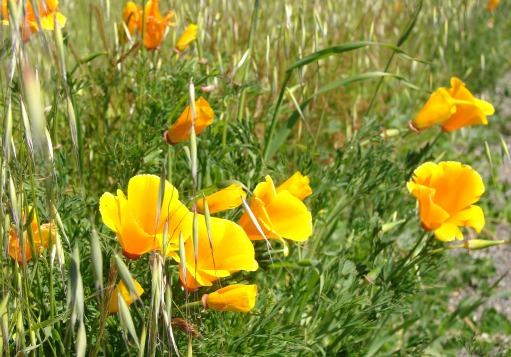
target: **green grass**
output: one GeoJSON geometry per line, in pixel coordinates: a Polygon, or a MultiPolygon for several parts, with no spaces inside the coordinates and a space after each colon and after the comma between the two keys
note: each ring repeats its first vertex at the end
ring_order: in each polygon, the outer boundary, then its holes
{"type": "MultiPolygon", "coordinates": [[[[422,230],[414,199],[405,188],[413,170],[424,161],[457,160],[470,165],[482,174],[487,190],[480,202],[488,221],[479,238],[496,239],[498,226],[510,227],[509,180],[498,173],[509,164],[500,140],[510,132],[504,115],[499,112],[499,104],[509,97],[495,92],[498,80],[511,68],[509,1],[503,0],[494,14],[485,11],[483,1],[424,1],[375,1],[363,7],[361,2],[339,1],[260,2],[254,13],[254,2],[209,1],[189,2],[160,1],[162,14],[174,7],[177,28],[171,28],[159,50],[153,52],[118,41],[124,1],[61,1],[60,10],[68,18],[61,43],[58,32],[44,31],[17,47],[12,27],[2,27],[3,46],[0,52],[2,166],[0,173],[0,268],[0,348],[5,355],[175,355],[174,342],[180,355],[214,356],[261,355],[361,356],[404,355],[509,354],[510,321],[493,309],[477,310],[482,319],[474,319],[475,311],[494,293],[497,276],[492,258],[475,259],[469,253],[449,254],[437,251],[445,245],[422,230]],[[253,273],[239,273],[221,283],[247,282],[260,287],[256,308],[249,314],[207,311],[197,307],[183,309],[186,300],[193,301],[219,286],[186,295],[180,285],[177,264],[169,258],[155,271],[150,253],[135,261],[124,260],[116,235],[103,224],[98,207],[101,194],[127,188],[128,180],[136,174],[165,174],[188,204],[195,191],[226,180],[239,180],[251,190],[269,174],[279,184],[298,169],[310,178],[313,195],[305,201],[313,216],[314,234],[305,244],[290,244],[290,254],[285,258],[280,242],[272,241],[275,252],[269,252],[264,241],[255,242],[259,270],[253,273]],[[439,129],[432,128],[416,136],[406,126],[437,87],[448,86],[450,76],[459,76],[470,89],[498,107],[488,126],[472,127],[438,137],[439,129]],[[197,137],[197,186],[193,182],[186,152],[190,142],[170,147],[162,136],[188,103],[188,84],[192,77],[198,95],[206,97],[215,111],[215,123],[197,137]],[[7,252],[10,227],[21,231],[20,212],[29,205],[35,206],[41,222],[57,221],[61,240],[25,265],[13,261],[7,252]],[[144,288],[143,303],[132,304],[122,317],[105,312],[111,287],[128,270],[144,288]],[[181,57],[172,52],[173,45],[190,20],[199,23],[199,38],[181,57]],[[452,295],[477,281],[477,290],[453,304],[452,295]],[[181,318],[199,334],[193,337],[175,324],[169,329],[172,318],[181,318]],[[29,84],[30,70],[37,69],[39,84],[29,84]],[[214,84],[217,90],[203,94],[200,86],[214,84]],[[345,45],[363,41],[367,46],[352,49],[345,45]],[[387,138],[385,131],[398,128],[398,134],[387,138]]],[[[242,207],[221,216],[237,222],[243,211],[242,207]]]]}

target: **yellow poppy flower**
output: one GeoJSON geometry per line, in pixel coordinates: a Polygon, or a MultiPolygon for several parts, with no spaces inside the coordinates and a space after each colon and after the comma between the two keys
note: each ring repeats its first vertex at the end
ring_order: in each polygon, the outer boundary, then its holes
{"type": "Polygon", "coordinates": [[[123,20],[127,27],[130,35],[133,35],[137,29],[141,31],[142,8],[134,3],[130,1],[126,5],[123,11],[123,20]]]}
{"type": "Polygon", "coordinates": [[[488,125],[486,116],[494,114],[494,107],[488,102],[475,98],[466,87],[464,83],[456,77],[451,77],[451,88],[447,88],[441,87],[434,92],[424,106],[415,117],[411,123],[414,129],[421,131],[437,123],[441,123],[442,127],[445,131],[450,132],[466,126],[480,124],[488,125]]]}
{"type": "Polygon", "coordinates": [[[185,50],[191,42],[195,41],[197,37],[197,32],[198,26],[199,25],[191,23],[193,24],[189,24],[185,30],[185,32],[181,35],[176,44],[175,47],[179,52],[181,52],[185,50]]]}
{"type": "MultiPolygon", "coordinates": [[[[192,112],[191,107],[189,104],[176,121],[164,134],[166,139],[171,145],[188,140],[190,137],[190,131],[192,123],[192,112]]],[[[194,127],[196,135],[199,135],[205,128],[213,123],[214,113],[208,102],[201,96],[195,103],[196,119],[195,117],[194,127]]]]}
{"type": "MultiPolygon", "coordinates": [[[[312,192],[308,183],[308,178],[297,173],[283,184],[276,188],[270,176],[266,176],[266,182],[259,183],[254,191],[254,195],[251,201],[250,208],[267,239],[273,238],[281,241],[285,238],[296,241],[305,241],[312,235],[312,218],[310,213],[302,200],[312,192]]],[[[259,240],[264,238],[252,220],[248,212],[245,212],[240,219],[239,224],[245,231],[251,240],[259,240]]]]}
{"type": "Polygon", "coordinates": [[[459,226],[471,226],[479,233],[485,224],[484,214],[481,208],[472,204],[478,201],[485,189],[483,182],[479,174],[469,166],[456,162],[442,162],[438,164],[427,162],[416,169],[411,180],[407,184],[408,191],[417,198],[419,203],[419,213],[424,230],[433,230],[437,239],[444,241],[459,240],[463,239],[463,235],[460,230],[459,226]]]}
{"type": "Polygon", "coordinates": [[[133,279],[134,284],[138,295],[138,297],[134,294],[130,294],[130,292],[122,280],[118,284],[112,291],[109,302],[108,309],[109,313],[113,314],[118,312],[118,299],[119,291],[121,296],[124,300],[128,306],[132,304],[135,301],[143,294],[144,290],[137,281],[133,279]]]}
{"type": "Polygon", "coordinates": [[[297,172],[283,183],[276,188],[277,194],[282,190],[286,190],[290,192],[294,196],[303,202],[304,199],[312,194],[312,190],[309,185],[309,179],[307,176],[303,176],[298,170],[297,172]]]}
{"type": "Polygon", "coordinates": [[[497,6],[500,2],[500,0],[489,0],[487,4],[486,9],[488,11],[493,11],[497,6]]]}
{"type": "Polygon", "coordinates": [[[220,289],[210,294],[203,295],[202,300],[205,309],[210,309],[218,311],[247,312],[251,311],[255,306],[255,302],[257,294],[257,285],[234,284],[220,289]]]}
{"type": "Polygon", "coordinates": [[[163,40],[168,25],[175,26],[175,24],[170,22],[174,14],[174,10],[170,10],[163,18],[159,10],[159,0],[149,0],[145,6],[145,31],[143,44],[148,50],[152,50],[157,49],[163,40]]]}
{"type": "Polygon", "coordinates": [[[179,237],[180,233],[186,238],[190,235],[191,229],[190,213],[186,207],[179,201],[178,192],[169,182],[165,181],[164,194],[158,219],[158,199],[160,180],[159,176],[149,175],[138,175],[130,179],[128,186],[128,194],[127,198],[121,190],[117,190],[117,197],[107,192],[100,199],[100,212],[105,225],[116,232],[125,256],[131,259],[136,259],[143,254],[155,250],[163,250],[164,239],[163,234],[165,225],[168,221],[168,231],[166,256],[173,255],[173,252],[179,249],[179,237]]]}
{"type": "Polygon", "coordinates": [[[208,237],[208,231],[204,215],[198,215],[199,228],[198,247],[198,255],[195,260],[193,239],[189,238],[186,242],[185,247],[186,263],[186,283],[183,275],[182,266],[183,262],[180,262],[180,276],[182,285],[191,291],[196,289],[201,286],[211,286],[213,282],[221,278],[229,276],[233,273],[242,270],[249,271],[253,271],[257,270],[258,266],[255,256],[254,247],[243,230],[238,225],[231,221],[214,217],[210,217],[210,226],[211,238],[208,237]]]}
{"type": "MultiPolygon", "coordinates": [[[[46,223],[39,226],[39,223],[36,214],[34,210],[32,222],[30,224],[32,230],[35,252],[38,254],[44,249],[49,247],[50,238],[54,244],[56,240],[57,230],[55,223],[46,223]]],[[[11,229],[9,233],[9,255],[20,263],[24,262],[23,261],[21,247],[21,242],[15,230],[11,229]]],[[[33,256],[32,250],[30,246],[28,232],[24,232],[25,246],[25,256],[27,263],[33,256]]],[[[22,214],[22,223],[26,219],[24,211],[22,214]]],[[[29,213],[32,209],[29,205],[28,209],[29,213]]]]}
{"type": "MultiPolygon", "coordinates": [[[[38,0],[39,17],[40,19],[42,29],[54,30],[55,18],[61,28],[65,26],[67,18],[57,11],[58,7],[58,0],[38,0]]],[[[31,35],[39,31],[40,31],[34,9],[31,2],[27,2],[25,14],[25,17],[22,21],[21,33],[23,41],[28,41],[31,35]]],[[[2,10],[3,18],[2,22],[5,26],[9,24],[8,10],[7,1],[3,1],[2,6],[2,10]]]]}
{"type": "MultiPolygon", "coordinates": [[[[236,208],[242,204],[242,196],[244,200],[246,197],[246,193],[240,185],[236,184],[233,184],[212,194],[205,197],[205,199],[208,205],[209,211],[212,214],[226,210],[236,208]]],[[[204,213],[204,200],[201,196],[201,198],[197,199],[197,211],[200,213],[204,213]]]]}

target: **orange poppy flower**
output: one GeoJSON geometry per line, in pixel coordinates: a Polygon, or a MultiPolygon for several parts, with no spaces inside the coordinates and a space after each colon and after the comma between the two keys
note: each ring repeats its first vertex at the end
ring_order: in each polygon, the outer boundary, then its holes
{"type": "Polygon", "coordinates": [[[141,7],[130,1],[126,5],[123,11],[123,20],[127,27],[130,35],[133,35],[137,30],[141,30],[141,24],[142,12],[143,12],[141,7]]]}
{"type": "MultiPolygon", "coordinates": [[[[39,18],[42,29],[54,30],[55,19],[57,21],[60,27],[64,27],[66,23],[66,17],[57,11],[58,7],[58,0],[38,0],[37,5],[38,3],[39,18]]],[[[28,2],[26,6],[25,17],[22,21],[21,28],[21,33],[23,41],[28,41],[31,35],[39,31],[40,29],[37,20],[36,14],[31,2],[28,2]]],[[[2,4],[3,24],[8,26],[9,21],[7,1],[3,1],[2,4]]]]}
{"type": "Polygon", "coordinates": [[[211,237],[208,237],[208,229],[205,216],[198,214],[199,232],[197,254],[195,258],[193,238],[189,238],[186,242],[185,247],[186,262],[180,262],[180,276],[182,285],[192,291],[201,286],[211,286],[213,282],[221,278],[229,276],[233,273],[241,270],[250,271],[255,271],[258,267],[252,242],[248,239],[246,233],[238,225],[231,221],[214,217],[210,217],[210,228],[211,237]],[[186,267],[186,282],[183,275],[182,264],[184,263],[186,267]]]}
{"type": "Polygon", "coordinates": [[[486,116],[494,114],[494,108],[489,102],[475,98],[466,87],[464,83],[457,78],[451,77],[451,88],[447,88],[441,87],[432,94],[424,106],[415,117],[411,123],[411,126],[418,131],[426,129],[439,122],[445,131],[450,132],[461,128],[467,126],[479,124],[487,125],[488,123],[486,116]]]}
{"type": "Polygon", "coordinates": [[[184,204],[179,201],[178,192],[169,182],[165,181],[163,199],[158,217],[158,198],[160,187],[160,177],[152,175],[139,175],[130,179],[128,186],[128,193],[127,198],[121,190],[117,190],[117,197],[107,192],[100,198],[100,212],[105,225],[116,232],[125,256],[131,259],[136,259],[143,254],[155,250],[164,250],[163,244],[167,241],[165,256],[172,256],[173,252],[179,249],[179,238],[180,232],[185,239],[191,235],[191,226],[190,213],[184,204]],[[168,237],[163,237],[166,223],[168,226],[168,237]]]}
{"type": "Polygon", "coordinates": [[[411,180],[407,184],[408,191],[418,199],[420,216],[424,230],[433,230],[437,239],[444,241],[459,240],[463,239],[463,235],[460,230],[459,226],[471,226],[479,233],[485,224],[484,214],[481,208],[472,204],[479,200],[485,189],[483,182],[479,174],[469,166],[456,162],[442,162],[438,164],[427,162],[416,169],[411,180]]]}
{"type": "MultiPolygon", "coordinates": [[[[164,134],[167,141],[171,145],[188,140],[190,137],[190,131],[192,123],[192,112],[191,107],[189,104],[176,121],[164,134]]],[[[205,128],[213,123],[214,113],[208,102],[201,96],[195,103],[196,119],[195,117],[194,127],[196,135],[199,135],[205,128]]]]}
{"type": "MultiPolygon", "coordinates": [[[[39,254],[43,249],[48,248],[50,244],[50,240],[55,243],[57,236],[57,229],[55,223],[47,223],[40,225],[39,224],[35,211],[33,211],[33,218],[30,224],[33,236],[35,253],[39,254]]],[[[23,263],[22,244],[15,230],[11,229],[9,232],[9,255],[20,263],[23,263]]],[[[28,232],[24,232],[25,246],[25,258],[27,262],[34,256],[30,245],[28,232]]],[[[24,211],[22,214],[22,221],[26,220],[24,211]]],[[[29,213],[32,209],[29,205],[28,209],[29,213]]]]}
{"type": "MultiPolygon", "coordinates": [[[[230,209],[236,208],[242,204],[242,199],[246,198],[246,193],[240,185],[237,184],[233,184],[212,194],[205,197],[206,202],[207,202],[210,214],[212,214],[230,209]]],[[[200,213],[204,213],[204,200],[201,196],[201,198],[197,199],[197,211],[200,213]]]]}
{"type": "Polygon", "coordinates": [[[148,50],[152,50],[157,49],[163,40],[165,35],[166,30],[168,25],[175,26],[175,24],[170,22],[174,14],[173,10],[168,11],[164,18],[159,11],[159,0],[149,0],[145,6],[145,31],[143,44],[148,50]]]}
{"type": "Polygon", "coordinates": [[[500,0],[489,0],[487,4],[486,9],[488,11],[492,11],[497,7],[500,2],[500,0]]]}
{"type": "Polygon", "coordinates": [[[205,309],[209,309],[218,311],[247,312],[251,311],[255,306],[255,302],[257,294],[257,285],[233,284],[220,289],[210,294],[203,295],[202,300],[205,309]]]}
{"type": "MultiPolygon", "coordinates": [[[[264,234],[268,239],[273,238],[281,241],[285,238],[296,241],[305,241],[312,235],[312,218],[310,213],[302,200],[312,193],[308,178],[298,172],[276,189],[270,176],[266,176],[266,181],[258,184],[254,191],[254,195],[251,201],[250,208],[264,234]]],[[[257,240],[264,239],[259,230],[251,218],[249,213],[245,212],[240,219],[239,224],[245,231],[251,240],[257,240]]]]}

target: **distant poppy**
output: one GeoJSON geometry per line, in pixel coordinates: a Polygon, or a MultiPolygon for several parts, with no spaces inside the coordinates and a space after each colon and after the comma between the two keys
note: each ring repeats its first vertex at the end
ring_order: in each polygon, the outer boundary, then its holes
{"type": "MultiPolygon", "coordinates": [[[[166,131],[164,135],[168,143],[172,145],[188,140],[190,137],[190,132],[192,124],[192,112],[191,107],[189,104],[173,125],[166,131]]],[[[194,127],[196,135],[199,135],[205,128],[213,123],[214,113],[208,102],[201,96],[195,103],[196,117],[194,123],[194,127]]]]}
{"type": "Polygon", "coordinates": [[[185,31],[180,37],[177,42],[175,46],[176,49],[180,52],[184,51],[188,46],[191,42],[195,41],[197,37],[197,33],[198,25],[193,23],[188,25],[185,31]]]}

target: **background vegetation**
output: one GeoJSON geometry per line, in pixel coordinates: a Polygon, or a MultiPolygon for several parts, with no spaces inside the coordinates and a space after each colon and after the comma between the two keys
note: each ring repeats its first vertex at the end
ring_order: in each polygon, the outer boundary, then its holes
{"type": "MultiPolygon", "coordinates": [[[[41,32],[17,48],[9,27],[3,26],[1,51],[2,172],[0,192],[1,228],[0,265],[0,346],[5,355],[32,354],[42,356],[81,353],[85,343],[87,355],[187,354],[190,340],[194,356],[283,355],[509,355],[511,324],[501,307],[509,304],[510,283],[491,255],[508,253],[501,261],[509,267],[509,245],[474,256],[473,252],[446,253],[441,248],[446,245],[423,235],[414,199],[405,189],[412,172],[422,161],[459,160],[482,174],[487,190],[480,202],[488,220],[480,239],[506,239],[509,244],[509,156],[510,1],[503,0],[494,13],[485,11],[485,2],[477,1],[159,1],[162,13],[174,7],[177,26],[171,29],[158,51],[149,52],[123,39],[121,28],[123,1],[60,1],[60,11],[69,18],[60,41],[58,33],[41,32]],[[178,189],[184,202],[191,197],[192,184],[185,145],[169,146],[161,136],[188,103],[188,84],[192,77],[199,95],[205,95],[215,111],[215,123],[198,137],[199,188],[233,178],[252,189],[269,173],[278,184],[298,169],[310,178],[313,195],[306,201],[313,215],[315,232],[307,243],[290,246],[290,253],[286,258],[281,251],[269,252],[263,243],[255,245],[260,269],[253,274],[239,273],[231,281],[257,283],[260,289],[256,309],[249,314],[211,312],[198,307],[187,310],[180,308],[185,299],[175,262],[166,261],[161,275],[169,282],[163,307],[158,315],[151,301],[152,259],[149,256],[125,264],[146,291],[141,303],[130,307],[137,343],[117,315],[106,316],[108,290],[97,289],[100,280],[108,287],[118,280],[114,253],[121,253],[115,234],[102,224],[97,204],[104,191],[126,190],[128,180],[138,173],[162,174],[162,170],[178,189]],[[439,136],[439,129],[410,133],[407,123],[423,105],[430,91],[447,84],[451,76],[462,78],[472,92],[497,106],[489,124],[439,136]],[[22,266],[8,257],[9,228],[16,224],[15,214],[28,205],[36,206],[41,221],[56,220],[63,243],[22,266]],[[45,115],[23,110],[36,97],[26,85],[26,66],[37,69],[45,115]],[[172,47],[189,22],[199,23],[198,40],[179,57],[172,47]],[[365,47],[299,60],[317,51],[359,41],[371,41],[365,47]],[[98,242],[102,258],[102,278],[95,276],[90,249],[98,242]],[[199,335],[191,337],[177,326],[169,330],[169,318],[183,318],[199,335]],[[34,123],[44,123],[45,135],[34,135],[34,123]],[[200,93],[201,85],[216,85],[212,93],[200,93]],[[494,294],[493,307],[484,304],[494,294]]],[[[226,218],[238,219],[242,209],[227,214],[226,218]]],[[[191,302],[201,297],[192,293],[191,302]]]]}

